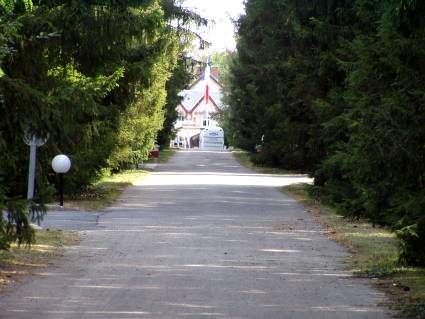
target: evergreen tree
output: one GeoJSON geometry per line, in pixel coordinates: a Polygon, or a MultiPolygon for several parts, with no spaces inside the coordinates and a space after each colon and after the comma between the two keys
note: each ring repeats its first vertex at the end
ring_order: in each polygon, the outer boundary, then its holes
{"type": "MultiPolygon", "coordinates": [[[[31,10],[25,8],[27,2],[13,6],[5,5],[5,0],[0,5],[1,15],[0,30],[7,30],[0,37],[0,61],[1,65],[0,90],[0,111],[3,115],[0,121],[0,207],[7,211],[7,219],[0,218],[0,248],[6,248],[13,241],[32,243],[33,233],[28,221],[28,207],[25,199],[27,171],[28,148],[23,142],[24,132],[48,139],[47,144],[39,149],[37,173],[37,192],[29,211],[43,211],[43,207],[38,204],[46,201],[52,190],[51,185],[56,183],[56,177],[50,167],[51,158],[58,153],[68,154],[72,161],[72,169],[67,176],[67,192],[75,192],[83,189],[97,178],[104,168],[118,169],[130,163],[135,163],[146,157],[163,125],[166,99],[166,84],[176,66],[181,47],[178,32],[169,23],[170,12],[188,22],[191,18],[191,12],[180,8],[175,1],[146,0],[113,2],[53,1],[36,3],[31,10]]],[[[199,16],[193,14],[193,19],[203,21],[199,16]]]]}
{"type": "Polygon", "coordinates": [[[238,54],[231,68],[230,92],[227,99],[229,106],[228,117],[233,122],[242,119],[232,131],[238,146],[250,150],[257,144],[263,143],[261,161],[268,165],[276,165],[288,168],[306,170],[312,172],[327,152],[321,134],[320,121],[328,118],[335,110],[322,109],[329,96],[343,84],[345,79],[336,62],[337,58],[336,52],[341,36],[349,34],[348,24],[351,19],[352,1],[291,1],[253,0],[246,3],[246,16],[239,20],[238,54]]]}
{"type": "Polygon", "coordinates": [[[422,17],[425,7],[422,1],[389,0],[372,2],[364,0],[341,1],[247,0],[246,13],[238,22],[238,51],[231,64],[229,88],[226,99],[229,107],[224,114],[225,123],[232,124],[228,130],[235,145],[253,151],[255,145],[262,142],[262,153],[258,159],[265,164],[304,170],[314,174],[316,187],[343,213],[350,216],[365,216],[377,223],[386,224],[398,229],[403,245],[402,259],[412,263],[425,265],[425,255],[420,251],[425,243],[424,144],[424,64],[424,23],[422,17]]]}
{"type": "Polygon", "coordinates": [[[425,81],[423,59],[425,55],[425,25],[421,17],[425,8],[423,2],[387,1],[372,6],[368,1],[358,1],[358,16],[369,28],[359,33],[349,45],[350,58],[344,65],[348,73],[347,81],[348,85],[344,95],[348,108],[343,115],[348,127],[348,140],[338,145],[338,152],[324,162],[322,172],[326,176],[325,191],[344,213],[356,216],[361,215],[371,218],[375,222],[391,225],[396,228],[406,227],[399,234],[404,243],[403,259],[413,263],[425,264],[425,257],[420,252],[425,242],[425,237],[423,232],[425,203],[424,183],[425,155],[423,146],[425,142],[425,130],[423,124],[425,114],[424,85],[425,81]]]}
{"type": "Polygon", "coordinates": [[[165,107],[165,118],[164,122],[163,127],[158,134],[158,142],[161,147],[166,147],[170,144],[170,140],[174,138],[176,133],[174,130],[174,125],[178,115],[176,110],[176,106],[182,101],[182,97],[177,94],[185,88],[192,78],[188,65],[188,58],[180,55],[177,66],[169,80],[166,85],[167,95],[167,99],[165,107]]]}

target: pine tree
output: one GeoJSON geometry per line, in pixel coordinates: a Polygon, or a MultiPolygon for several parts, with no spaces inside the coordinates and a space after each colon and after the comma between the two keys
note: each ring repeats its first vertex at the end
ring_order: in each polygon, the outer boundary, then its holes
{"type": "Polygon", "coordinates": [[[9,30],[0,37],[0,59],[2,74],[0,78],[0,143],[0,206],[8,212],[8,220],[0,219],[0,248],[7,248],[8,244],[16,240],[26,243],[33,242],[33,234],[28,221],[28,209],[35,212],[43,209],[41,204],[50,196],[56,177],[50,167],[51,158],[59,153],[69,154],[73,166],[67,177],[67,193],[83,190],[98,178],[104,169],[119,169],[146,157],[163,125],[167,91],[166,84],[176,66],[181,49],[178,31],[169,24],[169,15],[183,17],[187,23],[191,18],[203,22],[200,17],[180,8],[176,1],[149,0],[112,2],[106,0],[94,3],[81,1],[64,2],[56,1],[36,3],[32,9],[25,10],[26,1],[6,12],[2,1],[0,5],[2,12],[0,30],[9,30]],[[47,144],[39,149],[37,173],[37,192],[30,209],[25,198],[28,149],[21,139],[25,131],[48,139],[47,144]]]}

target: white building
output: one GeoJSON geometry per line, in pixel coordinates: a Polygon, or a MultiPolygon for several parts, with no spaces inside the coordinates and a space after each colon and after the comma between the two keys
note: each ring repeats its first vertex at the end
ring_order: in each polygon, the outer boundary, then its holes
{"type": "Polygon", "coordinates": [[[207,80],[202,79],[203,75],[193,82],[189,88],[180,92],[179,95],[183,97],[182,102],[177,106],[178,118],[175,124],[175,128],[177,132],[177,137],[174,142],[174,146],[190,147],[190,138],[200,133],[203,128],[217,126],[218,124],[215,120],[211,118],[212,114],[216,113],[218,109],[222,107],[222,86],[217,78],[219,68],[212,66],[210,74],[207,80]],[[208,80],[208,99],[206,99],[206,84],[208,80]]]}

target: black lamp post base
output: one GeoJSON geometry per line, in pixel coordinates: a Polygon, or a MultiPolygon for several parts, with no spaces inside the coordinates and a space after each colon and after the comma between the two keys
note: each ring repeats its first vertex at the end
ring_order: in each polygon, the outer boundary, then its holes
{"type": "Polygon", "coordinates": [[[63,198],[64,186],[64,180],[63,182],[64,178],[63,173],[61,173],[59,174],[60,178],[60,207],[63,208],[63,200],[64,202],[63,198]]]}

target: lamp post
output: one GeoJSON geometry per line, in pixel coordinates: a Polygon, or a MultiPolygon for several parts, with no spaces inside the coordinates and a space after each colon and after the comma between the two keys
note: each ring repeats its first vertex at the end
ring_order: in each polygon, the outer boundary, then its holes
{"type": "Polygon", "coordinates": [[[52,167],[55,172],[59,174],[60,178],[60,207],[64,208],[63,207],[63,183],[64,185],[63,179],[63,175],[68,172],[71,167],[71,162],[67,155],[60,154],[60,155],[55,156],[52,161],[52,167]]]}
{"type": "Polygon", "coordinates": [[[45,144],[48,138],[49,137],[43,138],[39,138],[34,134],[30,134],[28,130],[24,134],[24,141],[30,148],[29,168],[28,173],[28,182],[27,195],[27,199],[31,201],[34,196],[35,184],[36,162],[36,156],[37,148],[45,144]]]}

